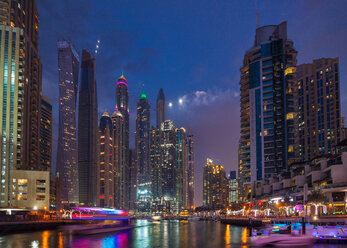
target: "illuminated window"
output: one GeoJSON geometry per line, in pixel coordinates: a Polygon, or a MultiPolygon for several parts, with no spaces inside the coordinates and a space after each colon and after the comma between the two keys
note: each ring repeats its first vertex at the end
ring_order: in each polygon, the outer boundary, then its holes
{"type": "Polygon", "coordinates": [[[287,120],[292,119],[294,118],[294,114],[292,111],[291,113],[287,113],[286,118],[287,120]]]}
{"type": "Polygon", "coordinates": [[[294,150],[293,146],[291,145],[289,146],[288,147],[288,152],[293,152],[294,150]]]}
{"type": "Polygon", "coordinates": [[[264,135],[265,137],[268,133],[268,131],[266,130],[264,130],[264,135]]]}
{"type": "Polygon", "coordinates": [[[296,72],[296,68],[294,67],[289,67],[285,69],[285,76],[288,74],[295,73],[296,72]]]}

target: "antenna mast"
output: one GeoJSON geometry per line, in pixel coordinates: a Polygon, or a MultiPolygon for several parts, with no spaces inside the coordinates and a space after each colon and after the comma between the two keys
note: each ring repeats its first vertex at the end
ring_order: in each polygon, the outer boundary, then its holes
{"type": "Polygon", "coordinates": [[[259,18],[258,7],[257,2],[259,1],[255,0],[255,4],[256,14],[256,26],[258,29],[259,25],[259,18]]]}

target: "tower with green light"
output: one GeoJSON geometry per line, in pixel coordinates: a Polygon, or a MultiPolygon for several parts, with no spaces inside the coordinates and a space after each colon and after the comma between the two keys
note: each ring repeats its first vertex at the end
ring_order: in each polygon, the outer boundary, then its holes
{"type": "Polygon", "coordinates": [[[137,158],[137,180],[136,201],[137,211],[141,212],[145,212],[150,211],[150,199],[152,198],[151,191],[151,181],[150,158],[150,118],[150,105],[148,101],[147,96],[144,91],[143,91],[137,103],[136,129],[135,136],[135,142],[137,158]]]}

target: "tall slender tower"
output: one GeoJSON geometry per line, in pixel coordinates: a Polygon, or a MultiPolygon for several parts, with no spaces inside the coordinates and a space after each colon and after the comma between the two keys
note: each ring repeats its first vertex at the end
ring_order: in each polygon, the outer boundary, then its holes
{"type": "Polygon", "coordinates": [[[96,206],[97,202],[96,186],[97,184],[97,141],[98,137],[97,106],[97,92],[95,76],[95,59],[91,57],[90,53],[85,50],[82,51],[81,75],[81,79],[79,93],[78,131],[78,159],[79,181],[79,201],[81,205],[90,206],[96,206]]]}
{"type": "Polygon", "coordinates": [[[124,177],[125,169],[123,157],[124,157],[124,118],[120,111],[116,108],[114,112],[111,117],[113,129],[113,155],[114,177],[114,206],[117,208],[123,208],[124,198],[124,177]]]}
{"type": "Polygon", "coordinates": [[[1,149],[0,160],[0,207],[8,207],[10,203],[11,197],[12,182],[10,182],[11,172],[14,169],[21,168],[23,160],[23,134],[24,128],[23,123],[25,103],[23,96],[24,96],[25,81],[23,75],[25,56],[21,51],[25,48],[23,44],[24,40],[23,34],[23,30],[9,25],[0,24],[0,45],[1,49],[0,56],[0,121],[0,145],[1,149]]]}
{"type": "Polygon", "coordinates": [[[58,54],[59,89],[59,129],[58,134],[57,157],[56,167],[57,169],[58,185],[57,198],[58,198],[57,205],[59,209],[63,205],[78,204],[79,200],[79,196],[77,148],[76,115],[77,92],[78,88],[79,62],[79,56],[75,49],[69,41],[63,40],[57,42],[58,54]]]}
{"type": "Polygon", "coordinates": [[[162,88],[161,87],[158,93],[156,105],[156,118],[157,128],[160,129],[162,123],[167,119],[167,115],[166,110],[167,112],[167,106],[166,104],[164,92],[162,88]]]}
{"type": "Polygon", "coordinates": [[[278,25],[272,25],[260,27],[256,29],[255,41],[253,47],[246,52],[244,59],[243,66],[241,70],[240,91],[241,89],[241,128],[240,151],[240,178],[243,200],[250,197],[252,182],[265,179],[272,174],[279,173],[289,167],[287,166],[298,159],[298,142],[296,114],[297,114],[297,105],[295,104],[297,84],[295,76],[296,68],[296,51],[293,47],[293,42],[287,39],[287,24],[284,22],[278,25]]]}
{"type": "Polygon", "coordinates": [[[159,129],[152,127],[150,134],[150,158],[151,178],[151,182],[152,198],[158,202],[160,202],[160,198],[162,197],[162,177],[158,175],[162,175],[161,170],[162,172],[161,163],[161,134],[160,129],[159,129]]]}
{"type": "Polygon", "coordinates": [[[177,207],[179,211],[187,208],[187,200],[186,196],[187,190],[187,183],[186,185],[187,176],[186,174],[188,165],[187,164],[186,134],[186,130],[182,127],[176,129],[176,140],[175,144],[176,152],[175,175],[175,195],[177,203],[177,207]]]}
{"type": "Polygon", "coordinates": [[[99,148],[98,150],[99,154],[97,184],[97,196],[98,206],[103,207],[114,207],[114,177],[113,154],[113,145],[114,147],[113,138],[113,130],[112,121],[108,113],[106,111],[102,116],[100,120],[99,129],[99,148]]]}
{"type": "Polygon", "coordinates": [[[0,2],[0,19],[1,23],[9,26],[21,28],[22,32],[21,35],[24,39],[21,41],[25,44],[21,49],[21,53],[24,53],[25,57],[25,61],[22,61],[24,67],[21,71],[21,77],[25,78],[26,81],[22,90],[23,94],[22,99],[23,97],[25,103],[23,106],[24,110],[22,118],[23,126],[21,133],[23,140],[21,152],[23,161],[17,169],[32,170],[43,170],[47,168],[40,163],[40,109],[41,102],[40,98],[42,89],[41,76],[42,68],[41,59],[38,52],[39,28],[39,16],[37,10],[37,5],[35,0],[29,1],[24,0],[10,1],[5,1],[0,2]]]}
{"type": "Polygon", "coordinates": [[[138,172],[137,177],[137,207],[139,211],[144,212],[149,211],[150,205],[150,199],[152,199],[151,190],[150,157],[149,158],[150,152],[150,106],[146,94],[143,92],[137,104],[136,130],[135,137],[135,146],[137,157],[137,168],[138,172]]]}
{"type": "Polygon", "coordinates": [[[121,148],[120,166],[121,166],[120,174],[121,192],[121,208],[128,209],[129,199],[129,183],[130,179],[129,170],[129,101],[128,86],[127,81],[123,74],[118,78],[116,89],[116,107],[123,117],[124,125],[123,134],[121,135],[123,140],[122,142],[123,144],[121,148]]]}
{"type": "Polygon", "coordinates": [[[172,120],[165,120],[161,125],[161,160],[161,168],[162,196],[173,201],[176,197],[175,175],[176,169],[176,129],[172,120]]]}
{"type": "Polygon", "coordinates": [[[190,209],[194,209],[195,207],[195,167],[195,163],[194,142],[194,136],[189,131],[186,139],[187,153],[188,166],[187,171],[187,185],[188,183],[187,190],[187,208],[190,209]]]}

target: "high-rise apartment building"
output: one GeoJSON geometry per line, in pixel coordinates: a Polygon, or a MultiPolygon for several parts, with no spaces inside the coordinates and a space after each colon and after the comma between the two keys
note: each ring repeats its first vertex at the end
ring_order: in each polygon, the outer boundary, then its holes
{"type": "Polygon", "coordinates": [[[46,170],[51,171],[52,161],[52,135],[53,119],[52,106],[50,101],[47,97],[43,96],[41,96],[41,108],[40,131],[40,162],[43,169],[44,170],[46,170]]]}
{"type": "Polygon", "coordinates": [[[187,185],[188,183],[187,192],[187,209],[195,209],[195,163],[194,142],[194,136],[189,131],[186,139],[187,155],[187,161],[188,165],[187,170],[187,185]]]}
{"type": "Polygon", "coordinates": [[[129,170],[129,101],[128,84],[126,78],[122,74],[118,79],[116,87],[116,111],[120,111],[118,112],[121,113],[123,121],[121,129],[115,129],[120,132],[121,132],[119,136],[122,140],[120,141],[122,145],[119,147],[120,151],[119,163],[120,189],[120,194],[119,198],[120,202],[120,208],[124,209],[128,209],[129,199],[129,183],[130,179],[129,170]]]}
{"type": "Polygon", "coordinates": [[[339,58],[322,58],[314,60],[312,64],[302,64],[297,67],[298,107],[299,131],[300,146],[299,150],[301,159],[307,161],[311,160],[318,156],[326,154],[331,154],[334,150],[335,146],[340,142],[341,132],[341,114],[340,91],[339,66],[339,58]]]}
{"type": "Polygon", "coordinates": [[[159,129],[152,127],[151,131],[150,132],[150,160],[151,178],[151,182],[152,198],[158,200],[162,197],[162,184],[161,151],[161,136],[160,129],[159,129]]]}
{"type": "Polygon", "coordinates": [[[24,67],[25,57],[23,51],[25,48],[24,37],[24,33],[23,29],[6,25],[0,24],[0,46],[1,50],[0,55],[0,104],[0,144],[1,150],[0,185],[0,207],[9,207],[11,198],[10,191],[11,170],[15,169],[19,169],[23,166],[24,138],[23,134],[25,125],[24,119],[25,99],[24,95],[25,89],[25,65],[24,67]]]}
{"type": "Polygon", "coordinates": [[[169,200],[175,201],[176,197],[175,184],[176,159],[176,129],[172,120],[165,120],[161,125],[161,140],[160,144],[161,148],[161,191],[162,197],[163,197],[169,200]]]}
{"type": "Polygon", "coordinates": [[[79,65],[79,56],[77,52],[70,42],[65,40],[57,42],[58,56],[59,90],[59,124],[58,135],[57,156],[57,160],[56,164],[58,185],[57,198],[57,205],[59,209],[63,205],[78,204],[79,200],[79,195],[77,145],[76,118],[77,93],[78,87],[79,65]]]}
{"type": "Polygon", "coordinates": [[[22,38],[20,51],[22,56],[26,59],[22,61],[21,77],[25,80],[22,91],[24,104],[23,106],[22,125],[23,125],[21,133],[22,139],[22,145],[21,152],[23,160],[17,169],[28,170],[44,170],[46,167],[40,163],[40,109],[41,100],[40,99],[42,86],[41,79],[42,66],[40,57],[38,51],[39,29],[39,17],[35,0],[31,1],[22,0],[14,1],[4,0],[0,2],[0,20],[2,24],[22,29],[22,38]]]}
{"type": "Polygon", "coordinates": [[[158,93],[156,105],[156,119],[157,129],[160,129],[161,127],[161,123],[163,123],[167,118],[167,106],[166,104],[164,92],[162,88],[161,87],[158,93]]]}
{"type": "Polygon", "coordinates": [[[135,146],[137,157],[137,193],[136,191],[137,199],[137,207],[139,211],[146,211],[150,209],[150,200],[152,199],[151,190],[151,181],[150,158],[150,106],[146,94],[143,92],[137,104],[136,128],[135,135],[135,146]]]}
{"type": "Polygon", "coordinates": [[[266,178],[275,173],[278,173],[286,169],[290,164],[298,159],[297,110],[297,104],[295,104],[297,90],[297,85],[295,76],[296,70],[296,51],[293,47],[293,42],[287,39],[287,34],[286,21],[278,25],[272,25],[260,27],[256,29],[255,41],[253,47],[246,52],[241,70],[240,90],[241,126],[239,172],[241,191],[241,195],[244,200],[250,197],[251,186],[252,182],[266,178]]]}
{"type": "Polygon", "coordinates": [[[225,172],[223,166],[214,164],[212,159],[208,158],[207,157],[207,161],[204,167],[203,174],[203,206],[209,206],[217,208],[227,206],[229,202],[229,195],[228,180],[225,172]]]}
{"type": "Polygon", "coordinates": [[[106,111],[102,116],[100,120],[99,129],[99,137],[98,142],[99,148],[98,150],[99,156],[97,172],[98,172],[97,179],[97,205],[101,207],[114,207],[114,189],[115,191],[114,182],[114,174],[115,172],[113,162],[113,149],[114,145],[113,140],[113,128],[112,121],[108,113],[106,111]]]}
{"type": "Polygon", "coordinates": [[[125,168],[123,159],[124,155],[124,120],[123,116],[120,111],[116,109],[112,115],[111,118],[113,126],[113,140],[114,144],[113,153],[113,163],[115,172],[114,175],[114,181],[115,207],[120,208],[124,205],[124,194],[125,190],[124,179],[125,179],[124,170],[125,168]]]}
{"type": "Polygon", "coordinates": [[[176,129],[176,140],[175,144],[176,152],[175,175],[175,196],[177,204],[177,207],[179,211],[187,208],[187,191],[188,187],[187,180],[188,182],[187,167],[188,167],[187,160],[186,134],[186,130],[182,127],[176,129]]]}
{"type": "Polygon", "coordinates": [[[80,205],[89,206],[96,206],[97,202],[97,150],[98,128],[97,113],[98,115],[97,102],[97,92],[95,76],[95,59],[85,50],[82,51],[81,73],[81,77],[79,93],[78,116],[78,161],[79,183],[79,201],[80,205]]]}

